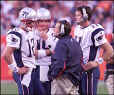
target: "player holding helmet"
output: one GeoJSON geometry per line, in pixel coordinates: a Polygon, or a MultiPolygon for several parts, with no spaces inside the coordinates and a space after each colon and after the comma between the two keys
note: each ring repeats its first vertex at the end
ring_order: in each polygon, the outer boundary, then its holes
{"type": "Polygon", "coordinates": [[[4,56],[5,59],[8,64],[8,67],[14,72],[16,76],[15,78],[16,78],[18,87],[20,87],[21,91],[19,91],[19,95],[32,95],[29,93],[29,89],[31,89],[30,85],[32,69],[35,68],[34,62],[35,64],[35,59],[33,53],[34,40],[33,37],[34,32],[32,32],[34,28],[34,21],[36,16],[36,12],[31,8],[26,7],[21,10],[19,14],[19,18],[21,23],[20,22],[20,27],[18,28],[13,29],[9,31],[8,30],[7,37],[7,45],[6,50],[4,56]],[[18,83],[19,81],[19,85],[18,83]]]}
{"type": "MultiPolygon", "coordinates": [[[[74,35],[76,40],[80,43],[83,53],[83,58],[85,66],[90,63],[91,64],[95,65],[98,67],[94,68],[88,68],[90,69],[85,68],[86,71],[83,74],[81,81],[81,94],[84,95],[96,95],[97,93],[97,86],[99,78],[99,68],[97,65],[100,64],[102,64],[104,58],[105,62],[106,61],[111,57],[113,49],[112,48],[108,42],[107,41],[104,34],[104,29],[101,25],[97,24],[91,24],[90,21],[92,12],[90,8],[91,7],[85,6],[80,6],[82,7],[78,7],[75,13],[75,17],[76,19],[77,25],[74,30],[74,35]],[[99,50],[101,47],[104,51],[103,58],[99,58],[99,50]]],[[[86,66],[88,67],[90,65],[86,66]]]]}
{"type": "MultiPolygon", "coordinates": [[[[51,63],[51,59],[50,55],[52,52],[56,44],[57,40],[54,36],[53,33],[53,28],[50,28],[51,20],[51,14],[49,10],[44,8],[41,8],[37,10],[37,15],[36,19],[37,17],[36,21],[37,19],[36,26],[37,30],[35,36],[36,43],[35,46],[36,44],[35,48],[36,46],[35,50],[36,64],[37,66],[36,67],[38,68],[34,69],[38,71],[39,72],[35,72],[40,75],[35,77],[35,78],[39,78],[45,90],[46,95],[51,95],[51,83],[48,79],[47,75],[49,68],[49,67],[51,63]]],[[[36,88],[35,92],[36,91],[34,94],[37,95],[37,90],[36,88]]],[[[37,85],[34,87],[37,88],[37,85]]],[[[34,84],[36,84],[35,82],[34,80],[34,84]]]]}

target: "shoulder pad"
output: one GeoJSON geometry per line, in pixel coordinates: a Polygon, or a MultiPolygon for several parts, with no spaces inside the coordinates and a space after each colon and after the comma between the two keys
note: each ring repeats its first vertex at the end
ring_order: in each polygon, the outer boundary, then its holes
{"type": "Polygon", "coordinates": [[[104,29],[102,25],[98,24],[92,24],[91,27],[95,30],[99,28],[104,29]]]}
{"type": "Polygon", "coordinates": [[[7,32],[7,34],[8,34],[13,31],[16,32],[20,29],[16,27],[12,29],[9,29],[7,32]]]}

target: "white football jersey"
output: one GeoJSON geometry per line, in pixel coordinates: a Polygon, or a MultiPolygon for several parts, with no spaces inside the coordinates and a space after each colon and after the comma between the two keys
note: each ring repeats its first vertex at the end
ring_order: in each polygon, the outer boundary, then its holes
{"type": "Polygon", "coordinates": [[[107,42],[106,37],[105,39],[104,28],[99,24],[90,24],[92,25],[87,26],[89,27],[83,28],[79,25],[76,26],[74,30],[74,35],[76,40],[79,42],[83,52],[83,56],[84,64],[85,64],[89,61],[91,61],[96,60],[99,56],[99,46],[102,45],[107,42]]]}
{"type": "MultiPolygon", "coordinates": [[[[40,36],[39,32],[37,30],[35,35],[36,37],[35,38],[36,42],[35,42],[37,46],[37,48],[38,50],[43,49],[47,49],[51,48],[51,50],[54,50],[57,42],[58,40],[59,39],[54,36],[54,32],[53,28],[49,28],[48,33],[47,31],[48,38],[45,42],[40,36]]],[[[41,58],[36,61],[36,65],[45,66],[52,64],[51,63],[51,57],[50,56],[46,56],[42,58],[41,58]]]]}
{"type": "Polygon", "coordinates": [[[16,65],[21,67],[23,65],[28,67],[32,67],[35,68],[35,64],[34,66],[35,61],[35,57],[33,55],[34,37],[33,39],[34,33],[35,32],[30,31],[32,32],[27,32],[23,30],[20,28],[14,28],[14,29],[8,32],[7,35],[7,46],[13,47],[17,48],[16,49],[13,54],[15,60],[14,61],[18,64],[16,65]]]}

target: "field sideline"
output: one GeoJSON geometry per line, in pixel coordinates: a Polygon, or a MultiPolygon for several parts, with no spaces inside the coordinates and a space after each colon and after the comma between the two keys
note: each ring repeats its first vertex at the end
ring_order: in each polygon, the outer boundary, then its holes
{"type": "MultiPolygon", "coordinates": [[[[17,87],[14,81],[1,81],[1,94],[0,95],[18,95],[17,87]]],[[[105,85],[103,81],[99,81],[98,90],[98,94],[96,95],[108,95],[108,93],[105,85]]]]}

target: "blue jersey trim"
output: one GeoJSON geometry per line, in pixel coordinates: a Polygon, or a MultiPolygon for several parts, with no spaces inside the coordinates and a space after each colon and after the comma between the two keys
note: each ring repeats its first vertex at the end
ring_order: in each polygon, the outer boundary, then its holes
{"type": "Polygon", "coordinates": [[[89,60],[90,61],[94,61],[97,53],[98,47],[92,46],[90,47],[89,60]]]}
{"type": "Polygon", "coordinates": [[[13,31],[12,31],[9,33],[7,34],[14,34],[20,38],[20,48],[13,51],[15,52],[13,52],[14,58],[18,67],[23,67],[24,65],[22,59],[21,47],[22,41],[22,35],[20,33],[13,31]]]}
{"type": "Polygon", "coordinates": [[[105,29],[99,28],[94,31],[93,32],[91,37],[93,44],[94,45],[90,47],[90,48],[89,61],[93,61],[95,58],[97,53],[98,47],[95,46],[95,43],[94,36],[101,31],[105,31],[103,30],[105,29]]]}
{"type": "Polygon", "coordinates": [[[95,47],[95,43],[94,36],[101,31],[105,31],[103,30],[105,29],[99,28],[95,30],[94,30],[91,37],[93,44],[95,47]]]}
{"type": "MultiPolygon", "coordinates": [[[[12,31],[7,34],[14,34],[20,38],[20,40],[22,40],[22,35],[20,33],[13,31],[12,31]]],[[[20,49],[21,47],[21,41],[20,42],[20,49]]]]}

